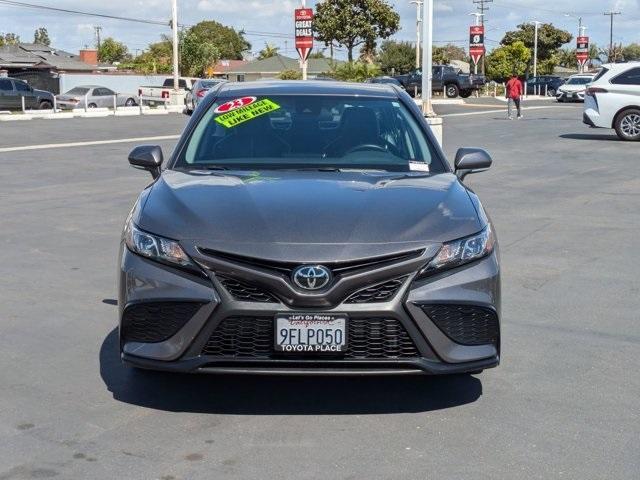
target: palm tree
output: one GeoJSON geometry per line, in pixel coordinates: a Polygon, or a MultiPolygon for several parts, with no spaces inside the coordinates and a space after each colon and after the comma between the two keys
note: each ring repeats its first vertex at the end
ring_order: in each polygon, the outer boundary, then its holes
{"type": "Polygon", "coordinates": [[[270,43],[265,43],[265,48],[259,52],[258,59],[260,60],[270,58],[275,56],[279,54],[279,52],[280,48],[274,45],[268,44],[270,43]]]}

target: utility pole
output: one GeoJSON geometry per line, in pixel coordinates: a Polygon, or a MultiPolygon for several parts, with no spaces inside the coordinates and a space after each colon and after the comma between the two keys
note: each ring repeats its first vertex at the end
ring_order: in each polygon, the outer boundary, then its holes
{"type": "MultiPolygon", "coordinates": [[[[302,60],[302,80],[307,80],[308,78],[308,63],[307,59],[303,59],[305,60],[302,60]]],[[[302,8],[306,8],[306,0],[301,0],[301,2],[302,8]]]]}
{"type": "Polygon", "coordinates": [[[99,26],[94,26],[94,30],[95,32],[97,49],[100,50],[101,46],[101,32],[103,27],[99,26]]]}
{"type": "Polygon", "coordinates": [[[609,50],[608,61],[610,62],[612,61],[613,51],[613,35],[614,21],[614,17],[617,15],[621,15],[621,12],[617,12],[612,10],[604,13],[605,16],[609,16],[610,18],[610,41],[609,50]]]}
{"type": "Polygon", "coordinates": [[[174,90],[179,90],[179,62],[178,60],[179,56],[178,33],[178,21],[177,4],[177,0],[172,0],[172,18],[171,25],[172,29],[173,49],[173,76],[174,90]]]}
{"type": "MultiPolygon", "coordinates": [[[[481,24],[484,28],[485,24],[485,20],[486,14],[484,13],[490,9],[486,4],[493,3],[493,0],[473,0],[473,3],[476,4],[476,7],[479,12],[481,16],[481,24]]],[[[484,75],[486,71],[485,60],[487,55],[483,55],[482,60],[482,74],[484,75]]]]}
{"type": "Polygon", "coordinates": [[[416,69],[419,70],[421,65],[421,55],[420,51],[421,39],[422,18],[421,9],[424,2],[423,0],[413,0],[409,3],[416,5],[417,9],[417,32],[416,55],[416,69]]]}
{"type": "Polygon", "coordinates": [[[432,83],[433,73],[432,69],[433,61],[433,4],[434,0],[426,0],[426,17],[423,21],[423,32],[422,83],[422,108],[424,116],[435,116],[432,106],[432,83]]]}

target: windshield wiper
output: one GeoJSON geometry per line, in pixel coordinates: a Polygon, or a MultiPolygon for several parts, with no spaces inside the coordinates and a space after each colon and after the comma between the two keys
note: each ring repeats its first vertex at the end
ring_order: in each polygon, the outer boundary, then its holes
{"type": "Polygon", "coordinates": [[[202,168],[198,168],[198,169],[209,170],[221,170],[219,171],[225,170],[229,170],[228,167],[216,165],[203,165],[202,168]]]}
{"type": "Polygon", "coordinates": [[[294,170],[299,171],[309,171],[330,172],[341,172],[342,170],[337,167],[333,167],[328,166],[324,167],[315,167],[301,168],[297,168],[294,170]]]}

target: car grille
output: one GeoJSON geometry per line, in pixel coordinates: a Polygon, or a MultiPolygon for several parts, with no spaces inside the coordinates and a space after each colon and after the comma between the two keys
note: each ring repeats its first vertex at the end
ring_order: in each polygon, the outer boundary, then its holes
{"type": "Polygon", "coordinates": [[[225,288],[234,299],[247,302],[272,303],[277,303],[278,301],[272,294],[258,287],[232,279],[221,277],[219,279],[224,288],[225,288]]]}
{"type": "MultiPolygon", "coordinates": [[[[348,320],[347,351],[342,355],[348,359],[397,359],[416,358],[420,355],[413,341],[404,327],[398,320],[377,318],[351,318],[348,320]]],[[[222,321],[203,348],[202,354],[206,356],[268,359],[273,357],[274,329],[274,317],[230,317],[222,321]]]]}
{"type": "Polygon", "coordinates": [[[121,325],[121,333],[124,341],[130,341],[150,343],[155,343],[164,341],[176,334],[195,314],[203,304],[194,302],[153,302],[133,305],[127,308],[123,313],[121,325]]]}
{"type": "MultiPolygon", "coordinates": [[[[320,262],[326,267],[330,269],[335,276],[345,275],[367,270],[375,269],[420,257],[424,253],[423,249],[397,254],[354,261],[342,262],[320,262]]],[[[220,252],[205,248],[199,248],[200,252],[205,255],[225,261],[245,266],[251,268],[258,268],[290,276],[295,269],[301,265],[300,263],[282,262],[265,260],[220,252]]],[[[310,265],[318,262],[305,262],[310,265]]]]}
{"type": "Polygon", "coordinates": [[[481,307],[464,305],[430,304],[420,306],[425,313],[447,337],[459,344],[471,346],[478,345],[497,344],[499,333],[499,323],[497,315],[493,310],[481,307]]]}
{"type": "Polygon", "coordinates": [[[396,295],[403,285],[407,277],[403,277],[403,278],[391,280],[384,283],[369,287],[352,294],[346,301],[346,303],[356,304],[367,303],[378,303],[385,302],[396,296],[396,295]]]}

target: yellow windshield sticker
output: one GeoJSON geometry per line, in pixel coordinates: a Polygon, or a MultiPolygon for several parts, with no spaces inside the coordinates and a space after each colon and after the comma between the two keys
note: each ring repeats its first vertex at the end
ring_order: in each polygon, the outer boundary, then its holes
{"type": "Polygon", "coordinates": [[[268,99],[264,99],[221,115],[215,118],[215,121],[219,124],[227,128],[232,128],[258,117],[269,113],[279,109],[281,106],[268,99]]]}

